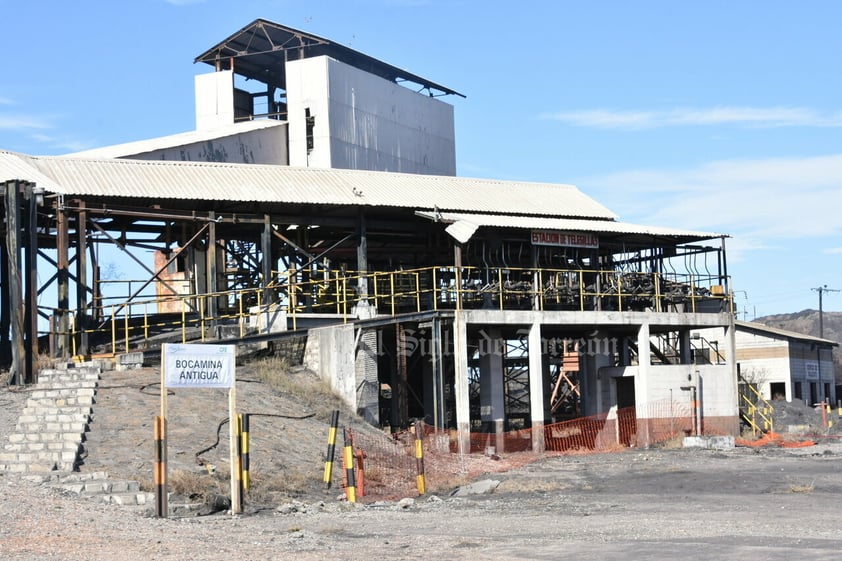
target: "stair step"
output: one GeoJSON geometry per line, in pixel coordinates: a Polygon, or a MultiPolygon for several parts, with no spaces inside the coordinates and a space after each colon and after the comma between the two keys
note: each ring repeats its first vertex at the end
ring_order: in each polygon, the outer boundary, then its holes
{"type": "Polygon", "coordinates": [[[89,406],[63,406],[59,407],[55,406],[47,406],[40,403],[36,405],[27,404],[22,411],[21,416],[58,415],[75,415],[77,414],[89,416],[92,412],[92,408],[89,406]]]}
{"type": "Polygon", "coordinates": [[[77,438],[77,441],[35,442],[26,442],[4,445],[5,452],[12,452],[21,453],[47,451],[51,452],[78,451],[79,442],[77,438]]]}

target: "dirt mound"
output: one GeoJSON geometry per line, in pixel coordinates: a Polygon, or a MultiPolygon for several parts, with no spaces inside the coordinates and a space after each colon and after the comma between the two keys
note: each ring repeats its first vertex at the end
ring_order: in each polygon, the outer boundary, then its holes
{"type": "Polygon", "coordinates": [[[781,433],[793,433],[817,435],[826,434],[842,434],[842,425],[839,421],[839,410],[833,410],[823,416],[821,407],[813,407],[806,404],[803,400],[794,399],[790,402],[778,400],[772,402],[774,430],[781,433]],[[827,420],[831,421],[831,426],[828,431],[827,420]]]}
{"type": "MultiPolygon", "coordinates": [[[[354,431],[388,438],[385,434],[363,422],[348,410],[317,375],[305,369],[286,367],[281,360],[269,358],[237,366],[237,412],[250,414],[251,501],[272,504],[293,497],[324,497],[322,480],[330,419],[333,410],[340,409],[340,440],[342,426],[351,426],[354,431]]],[[[111,477],[138,480],[152,488],[154,452],[153,418],[160,413],[160,375],[158,369],[146,368],[122,372],[110,371],[102,374],[89,432],[86,436],[80,471],[107,471],[111,477]]],[[[215,389],[169,389],[167,402],[168,470],[171,490],[194,502],[227,490],[229,469],[228,391],[215,389]]],[[[332,495],[340,493],[340,469],[335,469],[332,495]]]]}

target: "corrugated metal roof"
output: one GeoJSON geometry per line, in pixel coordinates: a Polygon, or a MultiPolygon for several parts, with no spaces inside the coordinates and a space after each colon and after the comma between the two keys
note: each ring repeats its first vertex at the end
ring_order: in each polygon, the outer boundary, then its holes
{"type": "Polygon", "coordinates": [[[0,151],[0,183],[8,181],[18,180],[32,182],[48,191],[54,191],[59,188],[58,184],[51,178],[43,174],[31,165],[29,157],[24,155],[6,151],[0,151]]]}
{"type": "Polygon", "coordinates": [[[407,208],[601,219],[614,219],[615,214],[571,185],[535,183],[353,170],[302,168],[284,166],[221,163],[91,159],[25,156],[7,153],[0,161],[0,179],[32,179],[49,191],[66,195],[154,199],[289,203],[297,204],[380,206],[407,208]]]}
{"type": "Polygon", "coordinates": [[[737,320],[735,323],[736,327],[739,329],[772,335],[792,340],[799,340],[824,344],[831,346],[839,346],[838,342],[831,340],[805,334],[777,328],[771,327],[760,323],[754,322],[741,321],[737,320]]]}
{"type": "Polygon", "coordinates": [[[576,231],[611,234],[627,234],[661,237],[707,239],[723,237],[723,234],[695,231],[683,230],[672,228],[639,225],[611,220],[594,220],[542,217],[538,216],[512,216],[511,213],[505,214],[477,214],[421,211],[416,213],[426,218],[447,223],[464,222],[478,226],[486,226],[502,228],[514,228],[544,230],[576,231]]]}
{"type": "Polygon", "coordinates": [[[67,154],[62,157],[79,158],[125,158],[164,149],[174,148],[202,142],[224,138],[257,130],[279,126],[286,126],[287,122],[269,119],[245,121],[205,130],[198,130],[166,136],[109,146],[67,154]]]}

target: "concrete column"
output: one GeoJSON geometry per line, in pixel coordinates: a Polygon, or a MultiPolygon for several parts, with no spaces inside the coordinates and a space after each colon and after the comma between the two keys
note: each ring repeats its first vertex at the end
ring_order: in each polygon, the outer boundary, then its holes
{"type": "Polygon", "coordinates": [[[470,418],[469,395],[469,377],[467,347],[467,325],[461,312],[457,311],[454,316],[453,327],[454,377],[454,394],[458,444],[460,453],[466,454],[470,452],[470,418]]]}
{"type": "MultiPolygon", "coordinates": [[[[733,399],[731,400],[733,404],[732,413],[734,417],[733,430],[733,436],[739,436],[739,393],[737,372],[736,331],[732,313],[730,325],[724,329],[725,358],[727,361],[731,373],[729,377],[729,392],[733,399]]],[[[699,396],[701,400],[705,396],[699,396]]]]}
{"type": "Polygon", "coordinates": [[[497,326],[480,332],[479,342],[480,362],[480,394],[481,416],[483,427],[486,432],[492,432],[496,435],[495,446],[498,452],[502,452],[503,435],[505,420],[505,395],[503,366],[504,344],[501,331],[497,326]]]}
{"type": "Polygon", "coordinates": [[[532,451],[539,453],[544,452],[544,423],[545,417],[543,348],[541,334],[541,324],[536,322],[530,327],[528,343],[530,410],[532,433],[532,451]]]}
{"type": "Polygon", "coordinates": [[[679,342],[680,364],[690,364],[693,362],[692,357],[692,348],[689,330],[683,330],[679,332],[679,342]]]}
{"type": "Polygon", "coordinates": [[[376,426],[380,425],[379,397],[380,391],[377,358],[377,332],[373,330],[366,330],[358,334],[354,358],[355,364],[356,394],[357,414],[363,416],[368,423],[376,426]]]}
{"type": "Polygon", "coordinates": [[[637,375],[635,379],[635,393],[637,425],[637,440],[638,446],[647,447],[650,443],[649,426],[648,413],[645,406],[647,401],[649,377],[651,373],[650,342],[650,327],[648,323],[644,323],[639,327],[637,344],[638,348],[638,359],[639,363],[637,375]]]}

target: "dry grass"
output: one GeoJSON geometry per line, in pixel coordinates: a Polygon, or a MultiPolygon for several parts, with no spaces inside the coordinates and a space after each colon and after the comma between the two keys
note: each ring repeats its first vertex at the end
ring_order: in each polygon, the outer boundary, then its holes
{"type": "Polygon", "coordinates": [[[269,502],[280,495],[290,497],[301,496],[311,491],[316,486],[321,483],[321,478],[313,474],[289,470],[284,470],[277,473],[266,473],[258,471],[250,471],[250,480],[249,499],[255,503],[269,502]]]}
{"type": "Polygon", "coordinates": [[[338,395],[332,390],[328,382],[319,378],[316,374],[306,370],[291,371],[289,364],[285,358],[273,356],[262,360],[255,365],[257,375],[260,380],[271,387],[274,392],[285,395],[291,395],[314,410],[318,419],[328,421],[333,410],[342,408],[342,402],[338,395]]]}
{"type": "Polygon", "coordinates": [[[654,445],[654,448],[670,450],[680,449],[684,447],[684,435],[674,435],[654,445]]]}
{"type": "Polygon", "coordinates": [[[802,494],[803,493],[812,493],[815,488],[815,478],[808,483],[802,482],[790,482],[788,486],[785,491],[788,493],[802,494]]]}
{"type": "Polygon", "coordinates": [[[194,472],[182,470],[175,470],[169,475],[167,483],[169,491],[178,495],[189,498],[192,500],[203,499],[214,494],[226,494],[228,483],[226,475],[221,473],[209,474],[201,472],[194,472]]]}

